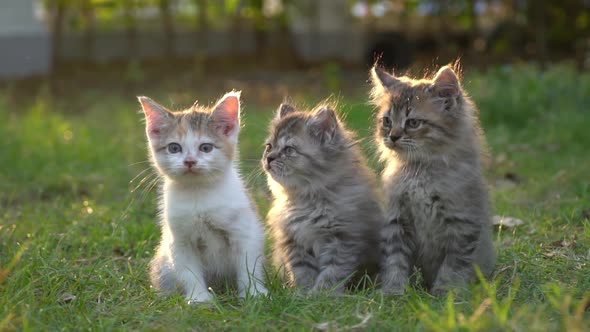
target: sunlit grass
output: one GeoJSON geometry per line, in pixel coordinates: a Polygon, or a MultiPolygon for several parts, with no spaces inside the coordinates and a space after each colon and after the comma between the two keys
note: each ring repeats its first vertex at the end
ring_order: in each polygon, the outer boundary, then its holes
{"type": "MultiPolygon", "coordinates": [[[[124,96],[97,89],[71,99],[57,99],[42,90],[24,102],[14,103],[0,90],[0,248],[0,330],[104,330],[115,329],[154,330],[264,330],[356,329],[379,330],[523,330],[558,330],[581,331],[590,328],[588,308],[590,289],[590,210],[590,138],[588,106],[590,102],[590,75],[559,65],[544,72],[528,67],[500,68],[484,73],[466,73],[465,86],[481,108],[481,116],[493,157],[487,175],[493,191],[495,214],[518,217],[526,223],[515,229],[502,229],[494,234],[500,257],[494,279],[438,299],[417,288],[402,297],[385,297],[371,289],[336,298],[321,295],[307,298],[297,296],[268,271],[272,298],[244,301],[222,296],[210,306],[187,306],[180,296],[162,300],[152,292],[147,277],[147,264],[159,237],[156,222],[156,189],[148,190],[149,179],[139,186],[142,176],[130,181],[147,167],[143,126],[134,95],[124,96]]],[[[268,195],[258,161],[272,108],[248,105],[248,94],[243,94],[246,109],[241,137],[241,167],[263,216],[269,207],[268,195]]],[[[344,95],[339,102],[350,127],[358,132],[367,155],[373,156],[371,110],[363,99],[348,99],[344,95]]],[[[189,87],[176,87],[177,91],[161,91],[161,96],[170,93],[190,95],[189,87]]]]}

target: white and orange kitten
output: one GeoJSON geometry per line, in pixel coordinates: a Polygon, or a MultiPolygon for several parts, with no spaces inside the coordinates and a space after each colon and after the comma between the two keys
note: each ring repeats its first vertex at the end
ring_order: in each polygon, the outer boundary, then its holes
{"type": "Polygon", "coordinates": [[[264,231],[259,218],[243,184],[235,162],[240,124],[240,92],[231,92],[224,95],[213,108],[209,109],[195,105],[183,111],[170,111],[147,97],[139,97],[146,119],[146,131],[153,164],[164,179],[163,191],[160,199],[162,239],[150,264],[150,278],[154,288],[165,295],[181,292],[189,303],[212,301],[212,295],[208,289],[218,287],[228,281],[237,285],[240,297],[267,293],[263,279],[263,265],[264,231]]]}

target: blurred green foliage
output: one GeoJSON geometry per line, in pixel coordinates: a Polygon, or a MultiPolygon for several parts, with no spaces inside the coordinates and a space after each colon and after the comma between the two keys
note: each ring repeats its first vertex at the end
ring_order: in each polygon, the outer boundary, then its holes
{"type": "MultiPolygon", "coordinates": [[[[358,1],[348,1],[350,11],[341,15],[350,15],[354,6],[364,3],[367,9],[363,17],[352,21],[357,29],[365,29],[369,36],[377,31],[370,29],[384,22],[395,23],[394,31],[404,33],[410,28],[403,22],[421,22],[422,37],[431,37],[430,44],[445,44],[445,51],[455,54],[465,54],[465,46],[478,51],[502,55],[520,55],[530,58],[546,59],[553,55],[577,58],[582,64],[590,48],[590,5],[589,1],[571,0],[554,1],[542,0],[450,0],[443,1],[423,0],[358,1]],[[462,48],[453,42],[444,42],[445,36],[452,34],[461,40],[462,48]],[[377,5],[387,9],[387,14],[381,18],[373,9],[377,5]]],[[[267,45],[267,34],[273,32],[285,33],[292,25],[294,17],[288,13],[294,12],[317,21],[322,19],[318,14],[323,2],[284,0],[225,0],[221,1],[201,0],[43,0],[47,15],[52,24],[56,54],[59,54],[61,36],[70,32],[81,32],[85,37],[83,50],[88,55],[92,53],[93,39],[97,33],[111,31],[126,31],[130,53],[134,53],[137,43],[136,32],[162,30],[165,37],[163,48],[169,56],[174,54],[174,38],[176,31],[195,31],[255,29],[257,48],[264,49],[267,45]]],[[[289,39],[285,34],[280,39],[289,39]]]]}

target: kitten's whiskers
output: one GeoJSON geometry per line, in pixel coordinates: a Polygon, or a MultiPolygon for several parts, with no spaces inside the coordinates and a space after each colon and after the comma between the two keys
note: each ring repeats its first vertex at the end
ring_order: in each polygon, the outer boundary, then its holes
{"type": "Polygon", "coordinates": [[[149,160],[143,160],[145,161],[141,161],[129,164],[128,166],[135,166],[140,164],[151,163],[151,161],[149,160]]]}
{"type": "Polygon", "coordinates": [[[147,168],[141,171],[133,178],[129,181],[129,184],[131,184],[141,176],[147,172],[152,171],[154,170],[150,167],[147,168]]]}
{"type": "Polygon", "coordinates": [[[139,189],[143,184],[153,179],[153,177],[158,177],[160,176],[157,172],[153,171],[143,177],[139,182],[131,191],[132,193],[139,189]]]}

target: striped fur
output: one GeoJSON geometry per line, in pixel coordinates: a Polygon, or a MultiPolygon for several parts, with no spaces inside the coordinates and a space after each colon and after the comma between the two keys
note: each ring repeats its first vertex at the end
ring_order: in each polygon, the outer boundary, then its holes
{"type": "Polygon", "coordinates": [[[464,285],[476,278],[474,266],[479,266],[484,275],[489,275],[494,267],[496,256],[491,237],[490,209],[488,194],[482,173],[482,166],[486,149],[475,106],[463,90],[455,73],[450,67],[443,67],[432,80],[415,80],[405,77],[395,77],[377,68],[373,68],[373,101],[379,109],[376,139],[382,151],[382,159],[386,165],[382,177],[384,189],[389,203],[386,215],[387,224],[384,229],[382,239],[383,289],[387,292],[400,293],[409,277],[413,265],[421,271],[425,286],[436,292],[444,292],[448,287],[464,285]]]}
{"type": "Polygon", "coordinates": [[[274,242],[273,258],[276,267],[285,273],[290,284],[307,291],[331,290],[338,293],[366,272],[374,273],[378,268],[378,236],[382,223],[382,213],[375,194],[374,175],[368,167],[351,133],[346,130],[331,108],[323,106],[311,112],[299,112],[289,105],[282,105],[275,120],[271,124],[269,137],[262,161],[274,199],[267,218],[274,242]]]}

